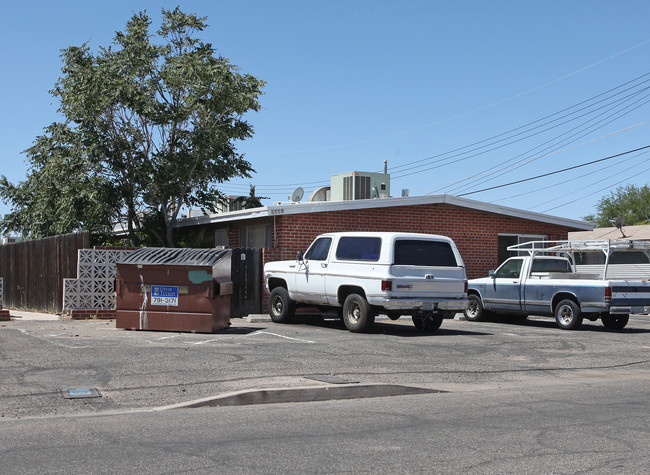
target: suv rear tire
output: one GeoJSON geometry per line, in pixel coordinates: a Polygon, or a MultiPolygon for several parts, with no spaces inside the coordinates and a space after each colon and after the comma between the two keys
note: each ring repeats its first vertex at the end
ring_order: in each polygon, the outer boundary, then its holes
{"type": "Polygon", "coordinates": [[[443,314],[430,314],[423,316],[417,315],[413,315],[412,318],[414,325],[417,329],[421,331],[425,331],[429,332],[437,330],[441,326],[443,319],[443,314]]]}
{"type": "Polygon", "coordinates": [[[374,323],[375,315],[372,308],[364,297],[358,294],[351,294],[346,297],[343,306],[343,321],[347,329],[352,332],[368,332],[374,323]]]}

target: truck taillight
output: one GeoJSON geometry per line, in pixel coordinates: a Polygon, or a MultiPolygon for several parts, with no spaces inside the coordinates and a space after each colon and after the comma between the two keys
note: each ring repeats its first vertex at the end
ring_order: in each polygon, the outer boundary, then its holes
{"type": "Polygon", "coordinates": [[[605,289],[604,301],[607,302],[611,302],[612,298],[612,289],[610,286],[606,286],[605,289]]]}
{"type": "Polygon", "coordinates": [[[381,290],[384,291],[392,291],[392,281],[390,280],[382,280],[381,283],[381,290]]]}
{"type": "Polygon", "coordinates": [[[468,280],[465,280],[464,283],[464,292],[467,293],[468,291],[468,280]]]}

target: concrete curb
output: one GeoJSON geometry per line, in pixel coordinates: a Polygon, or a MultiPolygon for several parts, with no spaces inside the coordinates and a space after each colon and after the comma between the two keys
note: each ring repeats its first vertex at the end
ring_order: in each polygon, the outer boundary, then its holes
{"type": "Polygon", "coordinates": [[[50,314],[17,310],[10,309],[9,312],[12,319],[21,320],[46,321],[57,321],[61,319],[61,316],[57,314],[50,314]]]}
{"type": "Polygon", "coordinates": [[[272,322],[272,321],[269,314],[250,314],[246,317],[246,321],[249,323],[268,323],[272,322]]]}
{"type": "Polygon", "coordinates": [[[275,388],[240,391],[217,396],[156,408],[156,410],[165,410],[187,408],[231,406],[299,402],[311,402],[333,400],[367,398],[442,393],[447,391],[399,385],[379,384],[367,384],[363,385],[351,384],[352,385],[319,386],[288,388],[275,388]]]}

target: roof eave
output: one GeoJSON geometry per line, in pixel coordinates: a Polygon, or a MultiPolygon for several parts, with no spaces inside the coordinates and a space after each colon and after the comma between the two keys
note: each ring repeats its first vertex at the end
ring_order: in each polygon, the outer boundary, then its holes
{"type": "Polygon", "coordinates": [[[445,194],[429,195],[344,201],[327,201],[288,203],[280,203],[269,206],[251,209],[230,212],[209,216],[203,216],[179,220],[177,226],[182,227],[229,222],[272,216],[351,210],[420,205],[427,204],[446,204],[481,211],[557,225],[577,230],[592,231],[594,226],[590,223],[493,204],[445,194]]]}

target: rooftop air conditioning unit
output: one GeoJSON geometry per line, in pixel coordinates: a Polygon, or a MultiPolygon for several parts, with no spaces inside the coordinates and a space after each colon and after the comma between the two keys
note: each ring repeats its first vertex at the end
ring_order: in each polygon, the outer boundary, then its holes
{"type": "Polygon", "coordinates": [[[390,196],[390,175],[382,173],[374,173],[354,171],[331,176],[331,201],[385,198],[390,196]]]}

